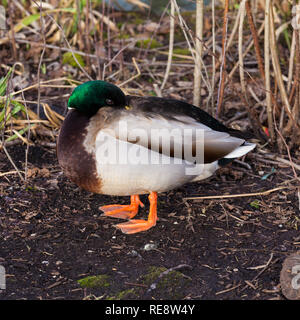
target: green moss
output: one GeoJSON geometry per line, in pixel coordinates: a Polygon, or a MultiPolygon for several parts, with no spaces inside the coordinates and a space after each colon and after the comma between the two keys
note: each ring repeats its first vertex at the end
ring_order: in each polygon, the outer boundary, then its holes
{"type": "Polygon", "coordinates": [[[175,54],[186,55],[190,55],[190,50],[186,48],[174,48],[173,53],[175,54]]]}
{"type": "Polygon", "coordinates": [[[161,274],[168,270],[164,267],[151,266],[146,270],[148,271],[135,280],[140,285],[130,288],[126,287],[124,288],[123,284],[108,275],[104,274],[88,276],[77,281],[82,288],[89,288],[90,294],[98,296],[102,299],[113,300],[126,300],[131,299],[136,300],[142,298],[145,294],[148,296],[147,292],[150,288],[151,297],[155,299],[174,299],[176,300],[183,299],[188,293],[192,284],[191,280],[182,273],[178,271],[171,271],[164,275],[161,274]],[[155,288],[149,287],[153,284],[156,284],[155,288]]]}
{"type": "Polygon", "coordinates": [[[130,37],[130,35],[128,34],[120,34],[119,37],[119,39],[129,39],[130,37]]]}
{"type": "Polygon", "coordinates": [[[153,282],[157,280],[158,276],[163,272],[167,270],[165,267],[158,267],[152,266],[148,268],[148,273],[142,276],[143,283],[147,285],[151,285],[153,282]]]}
{"type": "Polygon", "coordinates": [[[162,46],[162,44],[156,40],[154,39],[146,39],[142,40],[138,40],[136,43],[136,45],[138,48],[142,48],[146,49],[148,48],[152,49],[157,48],[162,46]]]}
{"type": "Polygon", "coordinates": [[[133,22],[134,24],[139,25],[144,23],[146,21],[144,19],[140,18],[139,19],[138,17],[134,19],[133,22]]]}
{"type": "Polygon", "coordinates": [[[107,300],[122,300],[133,299],[137,299],[139,296],[138,292],[133,288],[131,289],[129,289],[121,291],[116,293],[112,296],[108,297],[107,300]]]}
{"type": "Polygon", "coordinates": [[[173,59],[175,60],[179,60],[184,58],[176,56],[177,55],[191,56],[190,50],[187,48],[175,48],[173,51],[173,59]]]}
{"type": "Polygon", "coordinates": [[[8,1],[6,0],[2,0],[2,4],[4,8],[7,8],[8,6],[8,1]]]}
{"type": "MultiPolygon", "coordinates": [[[[67,52],[63,54],[63,59],[62,63],[64,64],[68,64],[74,67],[80,68],[79,67],[77,63],[72,54],[72,52],[67,52]]],[[[74,53],[74,55],[78,61],[78,62],[82,68],[83,67],[85,66],[85,63],[82,56],[78,54],[74,53]]]]}
{"type": "Polygon", "coordinates": [[[33,186],[27,185],[25,188],[26,191],[30,191],[33,192],[37,191],[37,190],[36,186],[33,186]]]}
{"type": "Polygon", "coordinates": [[[138,12],[128,12],[127,14],[127,18],[128,20],[126,21],[131,21],[129,22],[137,25],[142,24],[145,22],[145,19],[140,12],[136,11],[138,12]]]}
{"type": "Polygon", "coordinates": [[[105,275],[90,276],[80,279],[77,281],[80,286],[84,288],[109,287],[111,286],[110,278],[109,276],[104,274],[105,275]]]}
{"type": "Polygon", "coordinates": [[[191,280],[185,277],[181,272],[177,271],[172,271],[163,276],[159,280],[158,278],[163,272],[167,270],[167,269],[163,267],[158,267],[152,266],[148,268],[148,273],[141,277],[142,282],[148,286],[154,283],[157,283],[156,287],[153,291],[153,296],[163,297],[166,299],[180,299],[184,298],[185,294],[183,291],[183,288],[187,288],[191,281],[191,280]]]}

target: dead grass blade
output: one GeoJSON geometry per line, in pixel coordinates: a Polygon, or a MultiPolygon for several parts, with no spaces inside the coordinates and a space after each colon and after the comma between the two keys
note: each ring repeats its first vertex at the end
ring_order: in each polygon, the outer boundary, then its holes
{"type": "Polygon", "coordinates": [[[218,91],[217,108],[217,114],[216,112],[217,117],[221,117],[223,98],[225,85],[226,59],[227,34],[228,22],[228,20],[229,0],[225,0],[224,5],[223,27],[222,32],[222,51],[221,60],[220,75],[220,79],[218,91]]]}
{"type": "Polygon", "coordinates": [[[216,199],[220,199],[235,198],[244,197],[263,196],[268,195],[271,193],[276,192],[280,190],[287,189],[297,188],[298,187],[285,186],[281,186],[272,189],[261,192],[249,193],[240,194],[222,195],[209,196],[197,197],[189,197],[183,198],[184,202],[186,200],[199,200],[216,199]]]}

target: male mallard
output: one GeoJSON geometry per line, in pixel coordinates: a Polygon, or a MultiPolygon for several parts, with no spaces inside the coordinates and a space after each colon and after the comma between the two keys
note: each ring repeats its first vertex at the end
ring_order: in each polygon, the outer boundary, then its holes
{"type": "Polygon", "coordinates": [[[58,138],[57,149],[58,160],[66,176],[79,186],[91,192],[103,194],[124,196],[131,195],[131,205],[109,205],[100,207],[105,216],[128,219],[128,222],[115,225],[124,233],[129,234],[147,230],[156,224],[157,218],[157,193],[165,192],[189,182],[201,180],[211,176],[221,165],[245,154],[252,150],[256,145],[244,140],[240,131],[228,128],[199,108],[179,100],[154,97],[125,96],[123,92],[117,86],[103,81],[98,80],[87,82],[75,88],[69,99],[68,104],[69,111],[64,121],[58,138]],[[139,206],[144,206],[139,198],[139,194],[149,194],[150,212],[147,220],[131,220],[138,212],[139,206]]]}

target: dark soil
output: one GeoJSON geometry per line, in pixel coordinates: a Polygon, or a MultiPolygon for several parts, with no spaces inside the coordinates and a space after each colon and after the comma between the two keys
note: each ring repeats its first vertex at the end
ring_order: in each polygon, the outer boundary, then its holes
{"type": "MultiPolygon", "coordinates": [[[[270,173],[272,165],[256,161],[254,153],[249,154],[245,161],[251,165],[251,170],[234,163],[222,169],[212,178],[204,182],[186,185],[181,188],[159,196],[159,220],[156,226],[148,231],[134,235],[125,235],[113,227],[119,220],[100,216],[99,206],[112,203],[126,203],[130,200],[125,197],[114,197],[92,194],[78,188],[63,175],[57,162],[55,150],[32,145],[29,150],[28,160],[29,176],[27,185],[19,179],[17,174],[7,174],[14,169],[4,153],[0,153],[0,171],[5,174],[0,177],[0,264],[6,269],[6,290],[0,290],[0,299],[188,299],[242,299],[247,300],[284,299],[280,289],[280,273],[284,259],[300,247],[298,198],[295,189],[288,188],[262,196],[204,200],[197,202],[192,200],[184,201],[184,197],[245,193],[269,190],[293,178],[291,167],[275,167],[276,171],[266,179],[262,179],[263,174],[270,173]]],[[[17,167],[24,170],[25,146],[12,146],[8,150],[17,167]]],[[[143,195],[142,200],[146,206],[139,213],[139,217],[147,217],[148,199],[143,195]]]]}

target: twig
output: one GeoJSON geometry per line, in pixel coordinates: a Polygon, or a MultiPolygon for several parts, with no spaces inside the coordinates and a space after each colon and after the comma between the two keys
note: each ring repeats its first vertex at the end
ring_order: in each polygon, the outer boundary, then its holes
{"type": "Polygon", "coordinates": [[[212,0],[212,46],[213,50],[212,59],[212,70],[211,89],[211,113],[214,117],[215,115],[215,103],[214,94],[215,85],[216,65],[216,56],[215,58],[216,52],[216,47],[215,24],[215,0],[212,0]]]}
{"type": "MultiPolygon", "coordinates": [[[[98,16],[101,20],[101,24],[105,23],[108,27],[110,29],[115,32],[119,32],[119,30],[117,26],[105,15],[104,14],[103,12],[101,15],[101,13],[95,10],[93,10],[92,13],[96,16],[98,16]]],[[[104,4],[103,6],[105,6],[104,4]]],[[[104,13],[104,10],[103,11],[104,13]]]]}
{"type": "Polygon", "coordinates": [[[70,45],[69,42],[66,37],[62,28],[55,20],[51,15],[47,14],[47,15],[57,26],[61,32],[64,39],[66,43],[72,54],[72,56],[75,61],[77,65],[84,74],[89,80],[93,80],[93,79],[84,69],[78,61],[78,60],[75,55],[74,51],[70,45]]]}
{"type": "MultiPolygon", "coordinates": [[[[234,25],[231,32],[230,36],[228,37],[228,41],[226,41],[226,47],[225,51],[228,51],[231,46],[233,42],[233,40],[235,36],[238,29],[238,27],[240,19],[240,13],[241,9],[239,6],[239,9],[236,16],[235,15],[235,20],[234,25]]],[[[218,59],[217,63],[216,64],[215,69],[218,69],[220,66],[222,62],[222,59],[218,59]]],[[[214,12],[214,9],[213,10],[214,12]]],[[[213,54],[212,55],[213,57],[213,54]]]]}
{"type": "Polygon", "coordinates": [[[241,283],[237,285],[224,290],[222,290],[218,292],[215,293],[215,295],[217,295],[229,292],[230,291],[234,290],[241,286],[241,283]]]}
{"type": "Polygon", "coordinates": [[[9,4],[9,11],[10,27],[11,31],[10,29],[9,35],[11,39],[11,42],[13,57],[15,61],[17,58],[16,42],[15,35],[14,27],[13,16],[13,5],[11,1],[9,4]]]}
{"type": "MultiPolygon", "coordinates": [[[[108,61],[112,60],[111,59],[112,50],[111,43],[110,29],[108,25],[107,26],[107,43],[106,45],[107,49],[107,53],[108,61]]],[[[111,5],[110,0],[108,2],[107,11],[106,15],[109,16],[110,14],[110,10],[111,8],[110,3],[111,5]]],[[[112,66],[113,65],[109,64],[109,72],[112,73],[112,66]]]]}
{"type": "MultiPolygon", "coordinates": [[[[78,50],[73,50],[72,48],[68,48],[56,46],[54,45],[46,44],[45,47],[47,48],[60,50],[66,52],[73,52],[74,54],[78,54],[82,56],[94,58],[98,58],[104,60],[108,60],[105,58],[101,57],[101,58],[99,57],[95,54],[88,54],[82,51],[78,50]]],[[[24,40],[26,39],[21,39],[17,38],[16,41],[20,43],[28,44],[32,44],[32,41],[24,40]]],[[[43,44],[41,43],[35,42],[34,45],[37,46],[43,46],[43,44]]]]}
{"type": "Polygon", "coordinates": [[[17,167],[10,155],[7,150],[5,146],[6,145],[2,145],[2,147],[7,157],[13,166],[15,170],[19,176],[22,181],[25,182],[25,180],[20,171],[17,167]]]}
{"type": "Polygon", "coordinates": [[[123,86],[128,83],[130,82],[141,75],[141,72],[138,66],[134,57],[133,56],[132,60],[135,67],[137,71],[137,74],[128,79],[122,83],[118,85],[119,87],[123,86]]]}
{"type": "Polygon", "coordinates": [[[279,61],[276,45],[275,33],[274,29],[274,25],[273,10],[270,10],[270,49],[272,58],[272,62],[275,74],[276,80],[277,81],[281,96],[282,101],[286,111],[290,119],[294,122],[295,122],[295,120],[292,114],[291,109],[287,95],[284,85],[283,80],[282,74],[279,61]]]}
{"type": "MultiPolygon", "coordinates": [[[[264,269],[269,265],[272,259],[273,255],[272,251],[269,259],[267,263],[263,265],[261,265],[254,267],[248,267],[247,269],[251,270],[264,269]]],[[[252,281],[255,280],[254,278],[252,281]]]]}
{"type": "MultiPolygon", "coordinates": [[[[27,183],[28,171],[28,160],[29,146],[30,148],[29,142],[26,146],[25,155],[25,180],[27,183]]],[[[30,126],[29,121],[30,121],[28,113],[28,109],[24,94],[24,92],[22,92],[22,99],[23,97],[25,107],[27,120],[29,125],[29,128],[27,134],[27,140],[30,141],[30,131],[31,133],[30,126]]]]}
{"type": "Polygon", "coordinates": [[[162,93],[160,89],[161,88],[159,88],[157,83],[154,83],[153,86],[155,92],[158,97],[162,97],[162,93]]]}
{"type": "Polygon", "coordinates": [[[231,46],[233,42],[233,40],[238,29],[240,18],[241,12],[241,8],[240,5],[237,13],[237,14],[235,18],[234,26],[233,27],[226,46],[226,51],[228,51],[231,46]]]}
{"type": "Polygon", "coordinates": [[[264,67],[263,62],[261,55],[258,37],[257,35],[257,31],[254,23],[252,14],[251,9],[251,4],[249,0],[247,0],[245,4],[246,11],[248,19],[248,21],[252,35],[253,40],[254,42],[254,46],[259,69],[260,71],[260,73],[263,79],[265,79],[264,67]]]}
{"type": "MultiPolygon", "coordinates": [[[[59,81],[69,81],[71,80],[67,78],[65,77],[61,78],[53,79],[42,81],[40,82],[40,86],[43,87],[49,87],[48,83],[59,81]]],[[[18,91],[13,92],[12,91],[11,96],[14,96],[31,89],[38,87],[38,83],[34,84],[18,91]]],[[[72,80],[70,81],[78,84],[82,83],[74,80],[72,80]]],[[[61,87],[61,85],[56,85],[53,87],[61,87]]],[[[67,88],[72,86],[64,86],[64,88],[67,88]]],[[[1,100],[1,96],[0,98],[1,100]]]]}
{"type": "Polygon", "coordinates": [[[264,154],[265,157],[263,157],[258,154],[256,154],[255,157],[257,159],[260,161],[270,164],[275,164],[277,165],[284,164],[287,166],[292,166],[296,169],[300,171],[300,165],[299,165],[292,161],[292,162],[283,158],[276,156],[264,154]],[[266,157],[271,160],[268,160],[264,158],[266,157]]]}
{"type": "Polygon", "coordinates": [[[196,106],[200,106],[201,98],[201,72],[202,62],[203,40],[203,20],[204,4],[203,0],[197,0],[196,3],[196,30],[195,35],[196,33],[195,45],[196,57],[194,71],[194,85],[193,100],[193,104],[196,106]]]}
{"type": "MultiPolygon", "coordinates": [[[[246,56],[252,47],[254,43],[254,40],[251,40],[251,41],[247,47],[244,51],[243,54],[243,59],[246,56]]],[[[233,76],[235,72],[239,66],[239,62],[236,62],[234,66],[228,76],[228,79],[231,79],[233,76]]],[[[264,29],[264,23],[262,23],[262,24],[258,31],[258,37],[261,34],[264,29]]]]}
{"type": "Polygon", "coordinates": [[[2,177],[7,175],[16,174],[20,174],[18,173],[23,171],[18,171],[14,170],[16,171],[11,171],[0,173],[0,177],[2,177]]]}
{"type": "MultiPolygon", "coordinates": [[[[21,71],[15,70],[13,70],[11,71],[17,75],[22,75],[24,71],[24,65],[22,63],[18,62],[15,63],[16,65],[20,65],[21,67],[21,71]]],[[[12,67],[4,64],[1,64],[0,66],[6,70],[8,70],[8,72],[11,68],[12,67]]]]}
{"type": "MultiPolygon", "coordinates": [[[[299,30],[295,27],[293,34],[295,35],[295,39],[294,52],[291,52],[291,56],[292,60],[295,56],[295,62],[294,81],[292,89],[290,93],[290,99],[291,99],[294,92],[295,92],[295,97],[294,106],[292,112],[295,122],[290,118],[288,123],[284,131],[285,132],[290,133],[291,131],[293,124],[296,130],[296,126],[298,130],[298,134],[294,134],[291,142],[295,144],[296,140],[299,136],[299,126],[297,126],[297,122],[299,118],[299,114],[300,94],[300,83],[299,79],[300,75],[300,40],[299,36],[300,36],[299,30]]],[[[296,1],[294,0],[292,5],[296,6],[296,1]]],[[[292,74],[292,69],[291,72],[292,74]]]]}
{"type": "Polygon", "coordinates": [[[133,286],[142,287],[146,288],[147,286],[148,285],[138,283],[124,282],[125,285],[133,286]]]}
{"type": "MultiPolygon", "coordinates": [[[[274,256],[273,252],[271,252],[269,260],[267,262],[264,267],[251,281],[252,282],[258,279],[258,278],[269,266],[273,258],[273,254],[274,256]]],[[[249,284],[248,284],[243,288],[240,290],[243,291],[247,288],[249,284]]]]}
{"type": "MultiPolygon", "coordinates": [[[[241,8],[240,5],[237,14],[235,18],[234,26],[233,27],[230,35],[226,44],[226,51],[228,51],[231,46],[233,42],[233,40],[235,36],[238,29],[240,18],[241,8]]],[[[218,60],[217,64],[216,65],[216,69],[218,69],[219,68],[222,61],[223,60],[218,60]]]]}
{"type": "Polygon", "coordinates": [[[46,48],[45,47],[46,41],[45,32],[44,19],[42,13],[42,1],[40,0],[40,4],[37,4],[35,0],[34,3],[39,7],[40,15],[40,19],[41,27],[40,29],[43,41],[43,47],[42,52],[40,56],[38,68],[37,78],[38,86],[38,94],[37,113],[38,117],[40,117],[40,100],[41,96],[40,89],[40,77],[41,67],[46,48]]]}
{"type": "Polygon", "coordinates": [[[115,62],[116,58],[125,50],[134,43],[135,43],[135,40],[132,44],[132,42],[125,46],[120,49],[112,59],[111,58],[108,64],[104,64],[103,68],[102,77],[103,81],[105,78],[105,76],[106,68],[111,65],[111,64],[115,62]]]}
{"type": "MultiPolygon", "coordinates": [[[[282,134],[278,128],[276,123],[274,120],[275,125],[275,129],[278,134],[280,137],[286,148],[288,156],[290,161],[289,160],[292,169],[293,171],[294,176],[299,182],[300,180],[300,179],[299,179],[295,169],[294,162],[292,160],[289,148],[282,134]]],[[[275,119],[275,115],[273,113],[273,115],[275,119]]]]}
{"type": "Polygon", "coordinates": [[[78,37],[79,41],[78,40],[80,50],[84,49],[83,48],[84,43],[83,42],[82,36],[81,19],[80,1],[81,0],[76,0],[76,15],[77,33],[78,37]]]}
{"type": "Polygon", "coordinates": [[[220,117],[221,113],[222,110],[221,110],[225,85],[225,75],[226,69],[225,71],[226,65],[226,42],[227,34],[228,18],[229,0],[225,0],[224,9],[223,27],[222,36],[222,51],[221,62],[222,60],[220,71],[220,79],[218,91],[217,108],[217,117],[220,117]]]}
{"type": "Polygon", "coordinates": [[[173,52],[174,42],[175,22],[175,6],[174,1],[171,1],[170,21],[170,28],[169,47],[168,58],[167,65],[164,77],[160,90],[163,90],[168,79],[171,67],[173,52]]]}
{"type": "MultiPolygon", "coordinates": [[[[181,14],[177,3],[176,0],[173,0],[175,5],[175,9],[178,15],[179,23],[180,26],[184,35],[190,51],[194,61],[196,61],[195,50],[193,49],[193,45],[195,48],[195,43],[192,30],[188,27],[181,14]]],[[[213,95],[212,94],[207,69],[205,65],[201,59],[202,66],[204,70],[207,80],[204,77],[202,73],[201,74],[202,80],[205,84],[209,92],[209,96],[213,95]]],[[[175,67],[175,65],[179,66],[179,64],[173,64],[175,67]]],[[[209,50],[207,47],[205,48],[209,50]]],[[[156,64],[159,65],[159,64],[160,63],[156,64]]]]}
{"type": "Polygon", "coordinates": [[[239,65],[241,87],[241,88],[246,101],[248,103],[245,81],[244,72],[243,53],[243,26],[245,14],[245,4],[246,0],[242,0],[242,1],[240,4],[240,19],[239,24],[238,43],[239,65]]]}
{"type": "Polygon", "coordinates": [[[206,196],[200,197],[191,197],[183,198],[183,200],[198,200],[217,199],[236,198],[240,197],[244,197],[261,196],[268,195],[271,193],[284,189],[290,188],[294,188],[295,187],[287,186],[280,186],[282,187],[277,187],[272,189],[261,192],[250,193],[225,195],[206,196]]]}
{"type": "Polygon", "coordinates": [[[292,38],[291,50],[290,54],[289,65],[288,78],[287,91],[290,92],[291,88],[293,73],[293,68],[295,55],[296,39],[296,31],[294,28],[292,38]]]}
{"type": "MultiPolygon", "coordinates": [[[[85,25],[85,40],[86,50],[90,55],[91,51],[91,47],[89,35],[90,35],[90,21],[89,17],[90,13],[90,0],[86,0],[86,5],[85,12],[86,10],[85,25]]],[[[91,73],[91,62],[89,57],[87,57],[86,62],[89,73],[91,73]]]]}
{"type": "Polygon", "coordinates": [[[272,110],[271,88],[270,75],[270,1],[272,0],[266,0],[265,9],[265,20],[264,24],[265,28],[264,37],[264,52],[265,74],[265,83],[266,97],[267,109],[268,127],[270,135],[271,140],[274,141],[275,137],[272,110]]]}

